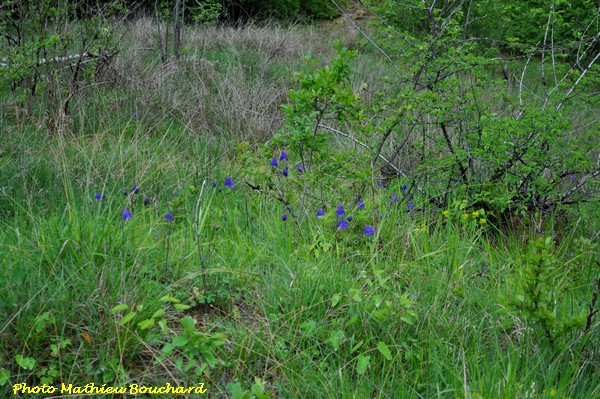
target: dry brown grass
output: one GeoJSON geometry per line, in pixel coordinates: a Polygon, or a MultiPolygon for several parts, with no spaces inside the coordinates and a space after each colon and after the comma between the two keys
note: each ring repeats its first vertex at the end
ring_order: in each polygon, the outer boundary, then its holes
{"type": "MultiPolygon", "coordinates": [[[[149,19],[140,19],[127,26],[121,40],[126,46],[117,61],[116,67],[122,77],[123,87],[135,100],[135,107],[147,118],[161,119],[169,116],[177,119],[190,129],[199,133],[219,137],[261,141],[269,137],[282,126],[280,120],[264,116],[281,117],[279,106],[286,101],[286,92],[293,87],[293,73],[300,69],[305,55],[317,56],[325,64],[334,54],[332,46],[340,32],[320,32],[317,27],[305,26],[282,27],[274,24],[264,26],[252,25],[241,28],[225,27],[186,27],[184,39],[185,53],[180,60],[173,60],[161,65],[155,24],[149,19]]],[[[345,32],[344,44],[351,45],[357,39],[357,34],[345,32]]]]}

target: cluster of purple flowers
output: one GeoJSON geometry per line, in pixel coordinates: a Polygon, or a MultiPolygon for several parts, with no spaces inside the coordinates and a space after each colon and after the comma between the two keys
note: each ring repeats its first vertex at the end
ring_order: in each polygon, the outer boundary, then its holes
{"type": "MultiPolygon", "coordinates": [[[[338,220],[337,225],[338,230],[342,230],[346,229],[350,227],[349,223],[353,220],[352,216],[346,216],[346,212],[344,207],[341,203],[335,211],[335,215],[338,220]]],[[[363,234],[366,236],[370,236],[374,234],[377,230],[372,226],[366,224],[363,234]]],[[[357,210],[365,210],[365,204],[363,200],[359,199],[357,203],[357,210]]],[[[317,219],[325,215],[325,213],[321,207],[317,212],[317,219]]]]}
{"type": "MultiPolygon", "coordinates": [[[[133,215],[129,208],[123,208],[121,213],[122,221],[125,222],[133,219],[133,215]]],[[[138,195],[140,190],[137,184],[134,184],[130,192],[126,188],[123,192],[124,196],[129,196],[129,194],[138,195]]],[[[106,193],[96,192],[94,197],[97,202],[107,199],[106,193]]],[[[169,222],[174,222],[174,216],[169,212],[165,215],[165,219],[169,222]]],[[[146,207],[150,205],[150,200],[148,196],[144,195],[143,203],[146,207]]]]}
{"type": "MultiPolygon", "coordinates": [[[[275,168],[282,166],[284,167],[276,173],[285,177],[289,177],[289,166],[282,162],[289,162],[288,154],[283,149],[279,157],[273,156],[268,166],[275,168]]],[[[335,216],[337,219],[337,230],[343,230],[349,228],[353,219],[352,216],[346,216],[346,211],[343,204],[339,204],[335,212],[335,216]]],[[[122,208],[122,219],[124,223],[134,217],[128,208],[122,208]]],[[[373,236],[376,232],[376,228],[370,225],[365,225],[363,235],[368,236],[373,236]]],[[[230,175],[225,177],[224,186],[232,189],[235,185],[230,175]]],[[[359,198],[356,204],[357,211],[365,210],[366,206],[363,199],[359,198]]],[[[167,222],[172,223],[175,219],[174,215],[169,211],[164,217],[167,222]]],[[[106,198],[106,194],[97,192],[95,198],[98,202],[106,198]]],[[[316,213],[317,218],[325,217],[325,212],[323,208],[319,208],[316,213]]],[[[398,195],[392,193],[391,200],[391,204],[399,203],[398,195]]],[[[139,187],[135,183],[130,192],[134,194],[139,194],[139,187]]],[[[300,162],[297,166],[298,175],[304,173],[303,165],[300,162]]],[[[282,213],[281,220],[285,223],[288,219],[288,213],[282,213]]],[[[405,182],[400,189],[404,195],[408,187],[405,182]]],[[[148,206],[150,202],[148,197],[144,195],[144,205],[148,206]]],[[[408,207],[408,211],[414,210],[413,202],[409,202],[408,207]]],[[[380,180],[377,185],[384,188],[388,186],[380,180]]],[[[217,180],[213,180],[212,185],[215,189],[218,184],[217,180]]],[[[123,193],[126,197],[129,193],[126,189],[123,193]]],[[[292,213],[291,207],[288,207],[288,211],[292,213]]],[[[412,200],[412,194],[409,199],[412,200]]]]}
{"type": "MultiPolygon", "coordinates": [[[[279,167],[282,162],[289,162],[289,157],[283,149],[279,157],[273,156],[269,164],[270,168],[275,168],[279,167]]],[[[276,173],[282,175],[287,178],[289,175],[289,165],[286,165],[279,171],[276,173]]],[[[300,162],[296,167],[298,174],[304,173],[304,168],[300,162]]]]}

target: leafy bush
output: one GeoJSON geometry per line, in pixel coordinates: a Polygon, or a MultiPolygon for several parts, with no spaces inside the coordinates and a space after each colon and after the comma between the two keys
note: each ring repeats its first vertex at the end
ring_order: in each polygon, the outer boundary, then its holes
{"type": "MultiPolygon", "coordinates": [[[[309,175],[303,182],[302,198],[323,198],[323,191],[330,193],[334,201],[341,187],[353,187],[357,201],[363,194],[367,183],[373,184],[380,179],[401,178],[404,184],[409,183],[422,203],[429,202],[445,210],[458,195],[474,210],[483,209],[490,220],[503,221],[540,212],[551,212],[564,205],[593,200],[589,187],[600,175],[597,163],[597,121],[584,122],[578,119],[578,105],[573,99],[573,93],[594,102],[592,88],[598,81],[597,69],[590,67],[578,72],[554,61],[550,69],[544,56],[541,60],[541,93],[526,92],[524,78],[530,63],[525,63],[518,91],[507,92],[502,81],[490,81],[490,68],[496,62],[480,56],[474,44],[465,39],[460,8],[440,16],[434,15],[433,31],[422,39],[409,39],[392,30],[387,30],[381,45],[390,61],[398,54],[411,63],[395,63],[397,75],[382,84],[384,89],[370,96],[375,98],[367,101],[363,86],[356,88],[351,83],[351,62],[355,54],[338,46],[339,55],[329,67],[317,69],[315,60],[307,59],[306,70],[298,74],[298,89],[289,92],[290,104],[283,107],[288,125],[270,144],[264,157],[280,148],[289,149],[309,175]],[[332,152],[333,133],[347,142],[340,151],[332,152]]],[[[288,200],[284,190],[280,196],[288,206],[299,198],[288,200]]],[[[263,177],[270,175],[265,163],[263,177]]]]}

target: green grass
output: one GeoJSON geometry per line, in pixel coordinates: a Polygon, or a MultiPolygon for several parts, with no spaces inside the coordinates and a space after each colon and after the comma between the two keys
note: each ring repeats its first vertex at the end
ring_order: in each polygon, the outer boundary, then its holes
{"type": "MultiPolygon", "coordinates": [[[[302,30],[287,31],[294,48],[277,52],[283,32],[263,27],[248,31],[229,31],[237,48],[209,40],[189,45],[202,47],[206,59],[217,63],[214,68],[193,63],[164,67],[151,60],[141,61],[127,51],[118,64],[130,73],[128,83],[97,88],[77,104],[60,133],[44,124],[43,112],[24,121],[2,109],[3,130],[10,132],[0,148],[0,392],[2,397],[12,397],[13,383],[129,386],[128,384],[192,386],[204,381],[210,397],[231,397],[235,381],[259,398],[262,385],[266,397],[349,398],[591,398],[600,396],[598,317],[584,336],[580,322],[553,343],[546,338],[537,318],[527,316],[510,303],[522,288],[524,271],[535,264],[532,247],[539,236],[556,238],[547,259],[560,274],[552,290],[559,319],[588,312],[599,270],[595,261],[600,221],[598,210],[584,204],[571,211],[568,225],[550,222],[542,235],[532,227],[522,231],[498,230],[452,210],[447,219],[439,209],[409,212],[388,202],[397,185],[372,191],[365,211],[358,211],[350,198],[344,204],[356,220],[347,231],[336,230],[333,203],[322,220],[315,217],[315,209],[289,211],[277,200],[244,184],[252,171],[240,167],[239,142],[249,142],[250,149],[281,126],[240,111],[238,105],[274,115],[291,83],[290,71],[297,70],[301,54],[329,47],[302,30]],[[364,222],[378,225],[374,237],[363,236],[364,222]],[[186,333],[181,321],[193,319],[196,325],[186,333]],[[123,207],[133,212],[133,219],[122,222],[123,207]],[[232,189],[223,186],[226,175],[237,183],[232,189]],[[168,211],[176,217],[172,224],[163,218],[168,211]],[[164,348],[170,342],[178,345],[172,353],[164,348]],[[96,202],[95,193],[106,194],[106,198],[96,202]],[[139,185],[139,194],[131,193],[133,184],[139,185]],[[291,214],[284,223],[282,213],[291,214]]],[[[359,60],[360,81],[376,63],[366,57],[359,60]]],[[[205,34],[223,38],[218,29],[205,34]]]]}

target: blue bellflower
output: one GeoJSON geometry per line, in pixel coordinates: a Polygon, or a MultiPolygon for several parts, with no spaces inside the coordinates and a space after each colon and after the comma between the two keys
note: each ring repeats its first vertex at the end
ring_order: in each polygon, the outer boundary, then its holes
{"type": "Polygon", "coordinates": [[[288,157],[285,151],[282,151],[280,157],[279,156],[279,161],[289,161],[288,157]]]}
{"type": "Polygon", "coordinates": [[[278,163],[276,157],[274,156],[271,161],[269,165],[274,168],[278,166],[278,163]]]}
{"type": "Polygon", "coordinates": [[[365,225],[364,235],[366,236],[370,236],[374,234],[376,230],[375,229],[375,228],[369,225],[367,225],[366,227],[365,225]]]}
{"type": "Polygon", "coordinates": [[[360,198],[357,204],[357,208],[360,210],[364,210],[365,209],[365,205],[363,200],[361,199],[360,198]]]}
{"type": "Polygon", "coordinates": [[[230,176],[227,176],[225,180],[224,185],[225,186],[229,188],[232,188],[234,186],[234,182],[232,180],[230,176]]]}
{"type": "Polygon", "coordinates": [[[132,219],[132,215],[130,211],[126,208],[123,208],[122,213],[122,221],[124,222],[128,220],[132,219]]]}
{"type": "Polygon", "coordinates": [[[174,217],[169,211],[165,216],[165,220],[166,220],[170,223],[174,221],[174,217]]]}
{"type": "Polygon", "coordinates": [[[341,230],[348,228],[349,226],[346,220],[345,219],[341,219],[337,224],[338,229],[341,230]]]}
{"type": "Polygon", "coordinates": [[[321,208],[317,211],[316,215],[318,218],[324,216],[325,214],[322,208],[321,208]]]}
{"type": "Polygon", "coordinates": [[[336,211],[336,217],[340,218],[345,216],[345,211],[343,205],[339,205],[336,211]]]}

